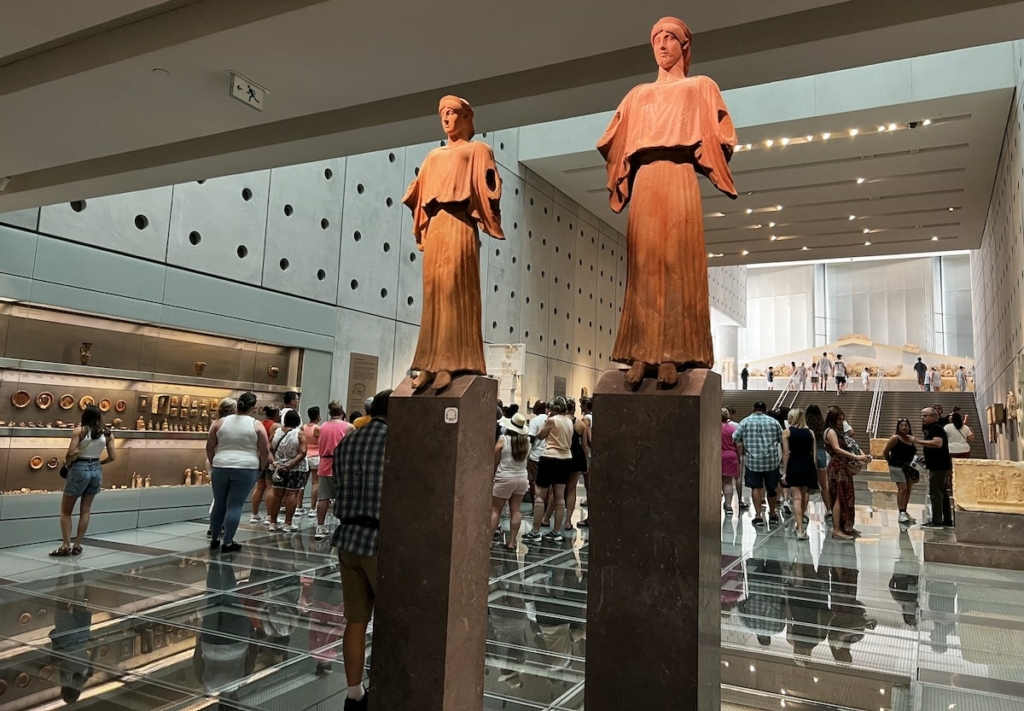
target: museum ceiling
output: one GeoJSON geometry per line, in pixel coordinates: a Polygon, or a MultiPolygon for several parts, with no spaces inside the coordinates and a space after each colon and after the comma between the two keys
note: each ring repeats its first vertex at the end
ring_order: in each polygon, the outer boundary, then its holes
{"type": "MultiPolygon", "coordinates": [[[[576,4],[527,0],[468,4],[454,1],[353,3],[340,0],[36,0],[0,0],[0,177],[12,178],[0,198],[0,211],[273,167],[424,141],[436,136],[436,99],[449,90],[468,97],[477,109],[478,125],[493,130],[612,109],[626,89],[651,74],[648,28],[658,16],[684,11],[678,2],[639,0],[628,5],[602,0],[576,4]],[[228,98],[228,72],[234,70],[269,90],[264,111],[258,112],[228,98]]],[[[685,4],[685,19],[695,31],[695,71],[708,74],[728,89],[1024,37],[1024,3],[1007,0],[774,0],[696,0],[685,4]]]]}

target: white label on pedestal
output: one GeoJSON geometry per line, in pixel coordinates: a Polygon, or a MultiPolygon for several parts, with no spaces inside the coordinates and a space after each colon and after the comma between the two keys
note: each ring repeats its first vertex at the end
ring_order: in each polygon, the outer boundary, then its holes
{"type": "Polygon", "coordinates": [[[458,408],[454,407],[450,407],[445,409],[444,414],[444,420],[446,424],[454,424],[458,422],[459,416],[459,412],[458,408]]]}

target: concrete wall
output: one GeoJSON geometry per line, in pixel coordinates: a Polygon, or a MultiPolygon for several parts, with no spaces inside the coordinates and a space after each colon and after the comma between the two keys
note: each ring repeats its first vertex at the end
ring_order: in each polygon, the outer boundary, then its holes
{"type": "MultiPolygon", "coordinates": [[[[1021,396],[1020,380],[1024,377],[1024,363],[1019,362],[1024,349],[1024,209],[1024,59],[1024,42],[1015,44],[1015,66],[1017,77],[1017,91],[1008,121],[981,248],[973,253],[971,258],[974,334],[977,366],[978,411],[996,402],[1005,403],[1007,391],[1014,390],[1021,396]]],[[[997,444],[988,444],[990,457],[1021,459],[1020,438],[1011,443],[1005,435],[997,444]]]]}

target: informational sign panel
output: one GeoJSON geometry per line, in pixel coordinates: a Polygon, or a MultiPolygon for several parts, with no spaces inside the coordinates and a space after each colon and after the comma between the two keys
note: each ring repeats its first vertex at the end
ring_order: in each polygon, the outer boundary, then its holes
{"type": "Polygon", "coordinates": [[[376,393],[379,361],[378,356],[355,353],[351,353],[350,358],[348,386],[346,401],[346,412],[351,413],[357,411],[366,414],[364,402],[367,397],[371,397],[376,393]]]}
{"type": "Polygon", "coordinates": [[[556,397],[565,397],[567,394],[567,381],[565,377],[559,376],[554,376],[554,390],[553,395],[556,397]]]}

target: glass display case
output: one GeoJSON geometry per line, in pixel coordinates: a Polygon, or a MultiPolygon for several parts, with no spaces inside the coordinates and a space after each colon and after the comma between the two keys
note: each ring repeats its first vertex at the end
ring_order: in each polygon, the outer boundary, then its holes
{"type": "Polygon", "coordinates": [[[206,484],[205,441],[220,399],[250,390],[257,394],[259,405],[282,402],[286,390],[300,391],[301,349],[168,329],[88,315],[10,304],[0,304],[0,491],[4,494],[33,493],[62,490],[63,480],[57,475],[67,450],[71,428],[78,424],[87,405],[96,404],[104,414],[104,421],[114,432],[118,458],[103,471],[105,488],[206,484]]]}

